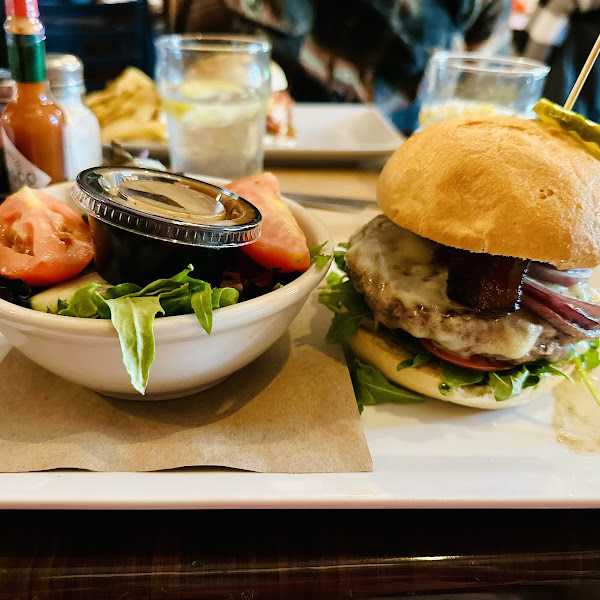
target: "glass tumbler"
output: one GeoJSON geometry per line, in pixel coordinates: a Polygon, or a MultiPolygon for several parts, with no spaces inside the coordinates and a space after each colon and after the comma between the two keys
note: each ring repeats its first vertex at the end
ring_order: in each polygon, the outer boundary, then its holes
{"type": "Polygon", "coordinates": [[[510,57],[490,56],[465,52],[437,51],[428,62],[420,94],[421,107],[419,114],[419,123],[422,128],[452,116],[461,115],[513,115],[531,119],[535,116],[532,109],[541,96],[545,80],[550,68],[543,63],[533,60],[510,57]]]}
{"type": "Polygon", "coordinates": [[[180,35],[174,34],[159,37],[156,42],[157,53],[156,80],[167,121],[171,169],[175,171],[234,179],[248,176],[261,171],[263,166],[266,108],[270,92],[270,43],[265,39],[253,36],[221,34],[202,34],[180,35]]]}

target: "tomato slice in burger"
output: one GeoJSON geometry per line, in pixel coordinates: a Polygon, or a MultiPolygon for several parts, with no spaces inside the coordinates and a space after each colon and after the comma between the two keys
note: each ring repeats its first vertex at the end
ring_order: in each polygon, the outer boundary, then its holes
{"type": "Polygon", "coordinates": [[[480,355],[474,355],[468,358],[464,358],[451,353],[436,346],[431,340],[425,339],[419,339],[419,342],[432,354],[445,361],[458,366],[475,370],[492,372],[506,370],[514,368],[514,365],[504,361],[492,360],[480,355]]]}
{"type": "Polygon", "coordinates": [[[5,200],[0,206],[0,275],[12,279],[23,279],[28,285],[39,286],[51,285],[75,277],[86,267],[93,257],[93,247],[89,228],[80,215],[61,201],[45,193],[25,187],[5,200]]]}

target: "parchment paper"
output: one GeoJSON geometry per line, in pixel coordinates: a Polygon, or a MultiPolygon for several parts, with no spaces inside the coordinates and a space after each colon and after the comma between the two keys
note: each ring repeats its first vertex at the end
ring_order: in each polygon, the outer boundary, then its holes
{"type": "Polygon", "coordinates": [[[0,472],[21,472],[63,468],[75,468],[99,471],[148,471],[190,466],[221,466],[254,471],[296,473],[370,471],[372,463],[360,421],[348,371],[339,347],[326,345],[323,339],[331,316],[317,302],[313,294],[287,333],[265,354],[218,386],[188,398],[156,402],[142,402],[112,399],[66,381],[44,370],[13,349],[0,365],[0,472]]]}

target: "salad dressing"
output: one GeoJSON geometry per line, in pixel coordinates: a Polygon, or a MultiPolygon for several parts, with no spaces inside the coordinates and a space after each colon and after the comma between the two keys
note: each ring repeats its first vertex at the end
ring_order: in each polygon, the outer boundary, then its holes
{"type": "MultiPolygon", "coordinates": [[[[589,394],[584,384],[580,382],[574,383],[564,380],[553,390],[555,399],[552,425],[558,442],[577,452],[600,453],[600,411],[597,404],[589,394]]],[[[597,389],[600,389],[600,373],[596,370],[590,372],[589,376],[597,389]]]]}

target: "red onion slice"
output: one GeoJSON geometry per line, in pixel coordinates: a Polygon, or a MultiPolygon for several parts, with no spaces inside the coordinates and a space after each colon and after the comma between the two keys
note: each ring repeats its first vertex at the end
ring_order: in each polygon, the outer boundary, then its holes
{"type": "Polygon", "coordinates": [[[581,269],[574,269],[561,271],[550,265],[533,261],[531,261],[528,268],[527,274],[528,276],[539,280],[569,287],[568,286],[587,281],[592,276],[592,269],[583,268],[581,269]]]}
{"type": "Polygon", "coordinates": [[[524,294],[522,298],[522,307],[526,308],[537,314],[556,329],[565,333],[576,339],[586,339],[593,340],[600,337],[600,328],[596,329],[583,329],[574,323],[570,322],[560,315],[553,311],[544,304],[524,294]]]}
{"type": "MultiPolygon", "coordinates": [[[[523,284],[523,292],[525,293],[533,288],[543,296],[537,298],[545,303],[547,299],[572,309],[576,309],[578,314],[580,314],[583,320],[600,320],[600,305],[594,303],[588,302],[563,294],[548,287],[542,283],[534,280],[529,277],[525,277],[523,284]]],[[[566,318],[572,318],[568,314],[566,318]]],[[[552,310],[556,310],[554,306],[552,310]]],[[[580,322],[579,318],[576,322],[580,322]]]]}

